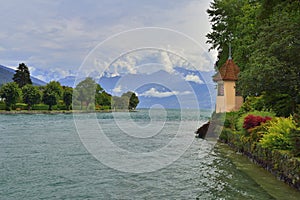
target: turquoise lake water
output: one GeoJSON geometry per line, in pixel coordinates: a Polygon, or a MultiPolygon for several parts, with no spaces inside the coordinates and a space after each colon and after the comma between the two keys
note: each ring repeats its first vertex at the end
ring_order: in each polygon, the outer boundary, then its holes
{"type": "Polygon", "coordinates": [[[208,119],[209,113],[189,111],[183,113],[178,110],[140,110],[139,112],[125,113],[111,113],[81,114],[75,117],[71,114],[47,115],[43,114],[25,115],[0,115],[0,199],[7,199],[277,199],[265,190],[246,173],[241,170],[223,153],[214,147],[214,143],[199,139],[194,139],[194,132],[199,125],[208,119]],[[102,134],[117,147],[123,150],[124,155],[120,154],[103,142],[93,141],[98,138],[83,139],[95,126],[89,123],[89,119],[96,122],[102,134]],[[183,143],[174,143],[164,150],[175,138],[183,143]],[[78,129],[85,130],[85,133],[78,133],[78,129]]]}

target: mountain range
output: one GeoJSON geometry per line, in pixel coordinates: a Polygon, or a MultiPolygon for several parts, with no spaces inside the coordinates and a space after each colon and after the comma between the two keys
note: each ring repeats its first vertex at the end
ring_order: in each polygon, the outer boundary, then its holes
{"type": "MultiPolygon", "coordinates": [[[[4,66],[0,65],[0,85],[4,84],[8,82],[12,82],[14,80],[12,80],[14,73],[15,75],[15,70],[12,69],[4,66]]],[[[32,76],[31,77],[31,78],[33,85],[38,85],[36,86],[45,85],[47,84],[45,82],[38,79],[32,76]]]]}
{"type": "MultiPolygon", "coordinates": [[[[113,95],[118,96],[128,91],[133,91],[138,94],[140,102],[137,108],[148,108],[159,105],[165,108],[201,108],[208,109],[213,108],[215,100],[215,85],[212,80],[213,71],[206,72],[202,72],[194,70],[191,70],[180,67],[175,67],[174,69],[177,73],[171,74],[163,70],[162,70],[149,74],[125,74],[116,76],[106,73],[97,81],[105,91],[113,95]]],[[[7,82],[11,82],[15,71],[13,69],[0,65],[0,85],[7,82]]],[[[64,86],[68,86],[73,87],[76,80],[76,76],[67,76],[57,80],[64,86]]],[[[31,76],[34,85],[44,85],[47,83],[31,76]]]]}
{"type": "MultiPolygon", "coordinates": [[[[113,95],[119,96],[128,91],[134,91],[138,94],[140,102],[137,108],[148,108],[156,105],[160,105],[165,108],[202,108],[209,109],[214,106],[215,98],[215,85],[212,80],[213,71],[203,72],[177,67],[173,69],[177,72],[174,75],[162,70],[149,74],[125,74],[116,76],[106,73],[97,81],[105,91],[113,95]]],[[[73,87],[76,80],[76,76],[68,76],[59,80],[58,81],[63,85],[73,87]]]]}

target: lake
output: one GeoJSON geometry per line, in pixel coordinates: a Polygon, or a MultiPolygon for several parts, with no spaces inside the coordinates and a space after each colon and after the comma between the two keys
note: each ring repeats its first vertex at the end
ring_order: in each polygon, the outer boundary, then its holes
{"type": "Polygon", "coordinates": [[[289,199],[299,199],[299,193],[278,181],[266,176],[268,180],[276,184],[276,189],[278,193],[276,197],[255,180],[242,168],[247,166],[248,172],[253,168],[257,170],[256,166],[245,161],[239,164],[240,158],[232,153],[228,156],[226,152],[230,151],[220,145],[216,145],[215,141],[208,141],[194,138],[194,131],[209,118],[210,113],[205,111],[153,109],[127,113],[128,112],[77,114],[57,114],[53,115],[39,114],[0,115],[0,199],[7,199],[276,199],[280,199],[281,193],[289,194],[289,199]]]}

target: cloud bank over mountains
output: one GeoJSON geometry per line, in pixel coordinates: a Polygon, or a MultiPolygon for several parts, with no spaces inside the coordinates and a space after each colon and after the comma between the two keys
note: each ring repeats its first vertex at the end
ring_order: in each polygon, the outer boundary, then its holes
{"type": "MultiPolygon", "coordinates": [[[[32,68],[32,73],[37,77],[46,81],[51,80],[46,74],[51,74],[53,79],[57,79],[75,74],[90,51],[102,42],[114,35],[132,29],[146,27],[160,27],[182,32],[196,41],[207,51],[208,47],[205,36],[209,31],[210,28],[206,11],[209,5],[210,0],[202,0],[198,1],[190,0],[177,0],[179,1],[167,0],[163,1],[157,0],[150,1],[144,0],[132,0],[128,1],[118,0],[85,1],[59,0],[56,1],[48,0],[43,1],[33,0],[27,3],[19,0],[3,1],[0,8],[2,28],[0,32],[0,64],[10,67],[17,67],[19,63],[23,62],[32,68]]],[[[125,56],[123,61],[121,58],[115,65],[126,68],[132,73],[135,73],[134,69],[122,64],[121,62],[144,64],[136,62],[132,57],[125,56]]],[[[164,62],[167,71],[172,72],[170,56],[165,52],[161,52],[161,58],[164,62]]],[[[133,37],[113,45],[122,46],[135,42],[138,38],[133,37]]],[[[171,48],[174,43],[179,42],[178,38],[170,36],[168,44],[171,48]]],[[[177,53],[188,50],[184,48],[182,49],[175,49],[177,53]]],[[[155,40],[160,41],[160,36],[156,35],[155,40]]],[[[193,57],[202,57],[197,52],[193,57]]],[[[216,54],[213,52],[209,54],[214,58],[216,54]]],[[[205,66],[212,69],[211,65],[205,66]]],[[[169,49],[166,45],[164,49],[169,49]]]]}
{"type": "Polygon", "coordinates": [[[210,0],[151,0],[103,0],[99,1],[47,0],[43,1],[35,0],[25,3],[20,0],[3,1],[0,8],[2,29],[0,31],[0,64],[14,68],[21,62],[26,63],[32,75],[46,82],[58,80],[64,85],[74,82],[72,86],[85,77],[89,76],[95,79],[112,94],[118,95],[127,90],[134,90],[139,94],[146,106],[154,102],[164,101],[167,106],[178,106],[179,100],[190,106],[193,96],[206,105],[209,98],[210,76],[202,76],[201,74],[211,74],[216,56],[216,51],[208,52],[209,47],[206,43],[206,35],[210,30],[209,20],[206,11],[209,6],[210,0]]]}

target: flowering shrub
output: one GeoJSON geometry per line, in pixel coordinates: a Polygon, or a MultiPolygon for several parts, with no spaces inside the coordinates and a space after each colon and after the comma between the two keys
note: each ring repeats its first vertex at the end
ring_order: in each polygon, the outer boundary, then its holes
{"type": "Polygon", "coordinates": [[[266,111],[250,111],[252,112],[245,113],[241,115],[240,116],[237,121],[236,123],[236,127],[238,131],[240,131],[245,134],[248,134],[250,130],[243,128],[244,124],[245,118],[250,115],[257,116],[265,117],[267,116],[273,118],[275,117],[275,113],[266,111]]]}
{"type": "Polygon", "coordinates": [[[292,117],[287,118],[283,118],[282,117],[278,118],[273,119],[275,120],[270,121],[270,125],[268,126],[267,131],[260,140],[259,142],[264,148],[277,149],[285,150],[289,150],[293,148],[290,137],[290,133],[294,131],[298,130],[294,121],[292,117]]]}
{"type": "Polygon", "coordinates": [[[266,122],[267,121],[272,119],[273,118],[266,116],[266,117],[251,115],[251,114],[247,116],[246,116],[244,120],[243,127],[243,128],[248,130],[261,125],[261,124],[266,122]]]}

